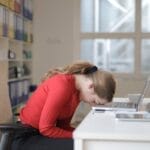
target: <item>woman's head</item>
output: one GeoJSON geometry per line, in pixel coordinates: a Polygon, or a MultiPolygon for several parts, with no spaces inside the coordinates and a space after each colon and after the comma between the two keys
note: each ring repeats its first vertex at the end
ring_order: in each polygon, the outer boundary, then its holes
{"type": "Polygon", "coordinates": [[[90,63],[85,61],[80,61],[72,64],[68,65],[63,68],[57,68],[49,71],[43,79],[45,80],[46,79],[56,74],[71,74],[75,75],[79,80],[80,78],[80,86],[81,98],[85,99],[86,102],[93,101],[93,103],[95,98],[95,103],[102,103],[97,101],[99,101],[99,99],[104,103],[103,101],[110,102],[111,102],[115,92],[116,87],[116,83],[114,79],[112,74],[110,72],[99,69],[97,67],[90,63]]]}
{"type": "Polygon", "coordinates": [[[77,83],[80,92],[80,96],[81,100],[82,100],[91,104],[104,104],[108,102],[111,102],[113,97],[115,93],[116,85],[116,83],[113,76],[110,72],[99,69],[98,70],[96,66],[91,66],[93,67],[86,68],[83,74],[81,73],[80,75],[76,75],[76,79],[78,80],[78,85],[77,83]]]}
{"type": "Polygon", "coordinates": [[[97,71],[91,74],[89,74],[89,77],[92,78],[94,89],[95,92],[98,96],[99,97],[108,101],[109,102],[111,102],[113,97],[115,93],[116,88],[116,84],[115,80],[113,76],[110,72],[98,69],[97,71]]]}

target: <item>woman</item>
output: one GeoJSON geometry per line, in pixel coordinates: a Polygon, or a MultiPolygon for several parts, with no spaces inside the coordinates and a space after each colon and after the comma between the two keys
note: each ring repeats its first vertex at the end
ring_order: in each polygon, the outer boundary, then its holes
{"type": "Polygon", "coordinates": [[[15,136],[14,141],[12,147],[13,150],[34,150],[47,150],[51,149],[58,150],[58,149],[65,150],[73,150],[73,144],[72,135],[74,128],[71,127],[70,124],[71,119],[80,101],[86,102],[92,105],[98,104],[102,105],[108,102],[111,102],[115,92],[116,83],[111,73],[101,70],[92,64],[88,62],[77,62],[60,69],[55,69],[51,70],[45,75],[40,84],[36,90],[29,99],[27,103],[24,108],[20,111],[20,117],[21,123],[31,126],[34,130],[32,131],[19,133],[15,136]]]}

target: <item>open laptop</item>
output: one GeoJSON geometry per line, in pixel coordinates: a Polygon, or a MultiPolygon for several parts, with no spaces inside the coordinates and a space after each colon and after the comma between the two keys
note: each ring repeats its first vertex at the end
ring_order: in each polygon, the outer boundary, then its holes
{"type": "Polygon", "coordinates": [[[147,121],[150,122],[150,113],[146,112],[142,112],[138,111],[140,112],[120,112],[115,114],[116,119],[120,121],[141,121],[139,122],[143,121],[147,121]]]}
{"type": "Polygon", "coordinates": [[[145,95],[149,86],[150,82],[150,76],[146,81],[144,86],[138,99],[136,103],[134,102],[113,102],[109,104],[103,105],[97,105],[92,107],[93,110],[97,112],[106,111],[138,111],[143,101],[145,95]]]}

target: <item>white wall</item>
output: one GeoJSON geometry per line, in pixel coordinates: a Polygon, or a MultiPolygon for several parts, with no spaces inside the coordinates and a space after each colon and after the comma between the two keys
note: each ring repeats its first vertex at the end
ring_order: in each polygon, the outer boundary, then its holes
{"type": "Polygon", "coordinates": [[[52,67],[58,67],[67,64],[73,60],[73,0],[34,0],[34,44],[33,49],[34,51],[33,56],[34,54],[33,63],[33,79],[34,83],[38,83],[43,73],[47,72],[48,69],[52,67]]]}

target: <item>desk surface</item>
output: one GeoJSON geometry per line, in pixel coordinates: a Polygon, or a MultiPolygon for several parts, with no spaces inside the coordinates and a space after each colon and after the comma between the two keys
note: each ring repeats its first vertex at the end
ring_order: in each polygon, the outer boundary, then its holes
{"type": "Polygon", "coordinates": [[[84,119],[74,132],[72,136],[76,139],[91,139],[95,140],[97,139],[108,140],[112,140],[131,141],[139,141],[150,142],[150,122],[136,122],[124,121],[120,121],[115,118],[115,112],[94,112],[92,109],[90,112],[84,119]]]}

